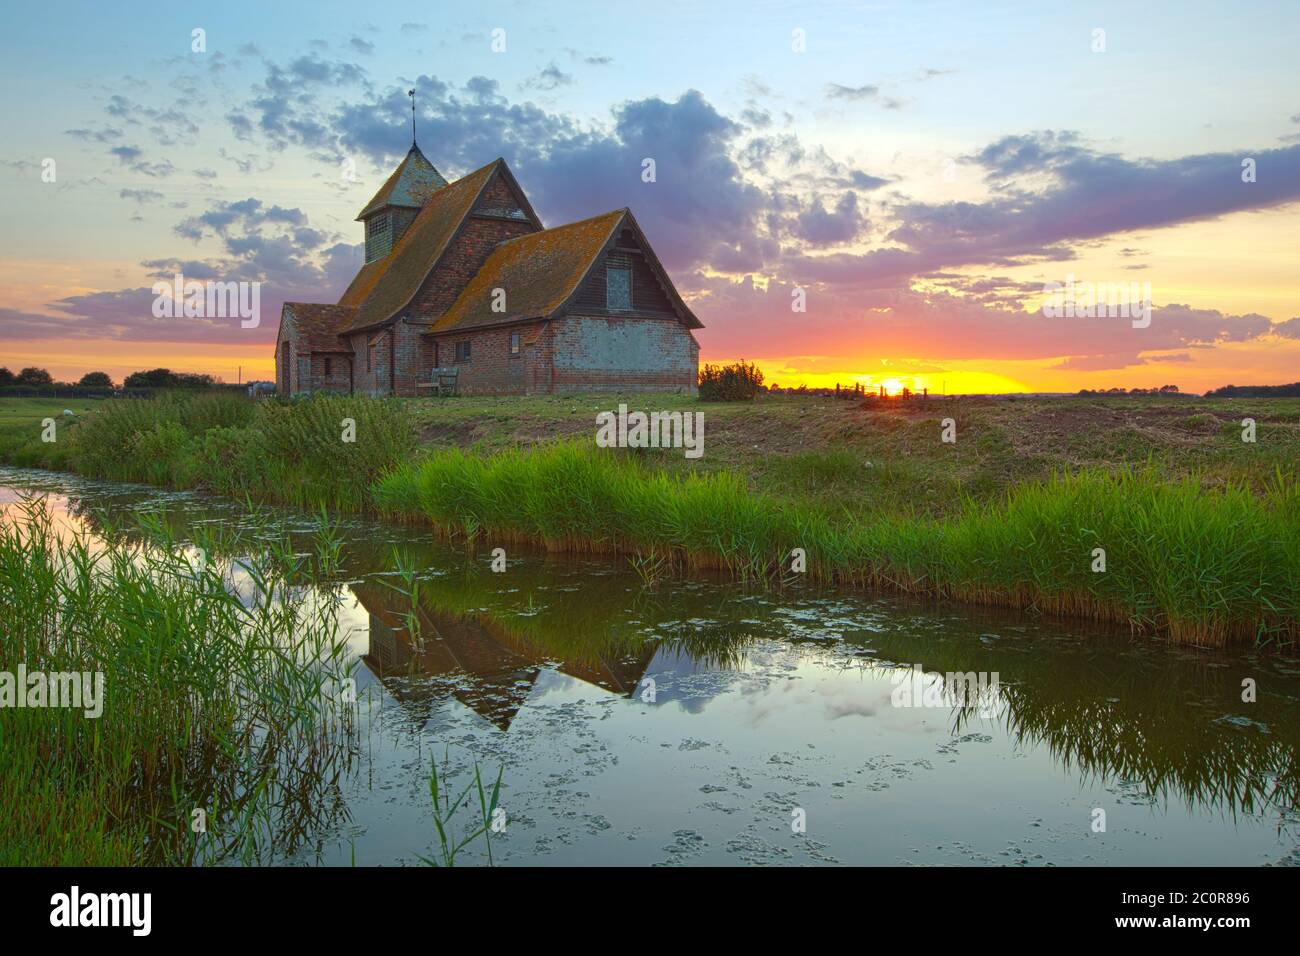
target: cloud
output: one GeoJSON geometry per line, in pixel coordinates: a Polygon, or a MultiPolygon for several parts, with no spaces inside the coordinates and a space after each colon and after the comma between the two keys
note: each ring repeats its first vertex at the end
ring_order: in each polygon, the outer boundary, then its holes
{"type": "Polygon", "coordinates": [[[177,233],[192,238],[217,237],[223,251],[215,256],[155,258],[141,262],[150,280],[172,283],[177,273],[192,281],[260,282],[261,325],[254,329],[242,329],[239,318],[156,318],[153,314],[154,295],[151,287],[137,287],[68,296],[49,304],[50,315],[0,309],[0,339],[23,341],[54,338],[176,342],[189,344],[253,344],[268,346],[274,341],[281,307],[284,301],[336,301],[362,264],[364,243],[337,242],[329,233],[312,227],[301,210],[284,208],[252,197],[236,202],[215,202],[205,214],[185,219],[176,228],[177,233]]]}
{"type": "Polygon", "coordinates": [[[98,129],[82,128],[65,130],[65,134],[86,141],[92,141],[100,143],[105,143],[121,139],[124,134],[122,130],[117,128],[105,126],[98,129]]]}
{"type": "Polygon", "coordinates": [[[1296,339],[1300,339],[1300,317],[1295,317],[1276,324],[1274,325],[1272,330],[1275,334],[1285,338],[1296,339]]]}
{"type": "Polygon", "coordinates": [[[269,226],[305,227],[308,218],[300,209],[282,207],[277,205],[267,206],[257,199],[251,197],[236,202],[216,201],[206,213],[184,219],[173,228],[176,234],[196,242],[209,234],[221,237],[228,243],[241,240],[232,237],[232,232],[237,230],[246,236],[255,234],[269,226]]]}
{"type": "Polygon", "coordinates": [[[161,201],[164,197],[163,193],[156,190],[147,189],[122,188],[119,193],[119,197],[125,199],[129,199],[141,204],[161,201]]]}
{"type": "Polygon", "coordinates": [[[764,288],[748,277],[741,280],[696,276],[690,304],[707,326],[696,335],[713,356],[771,360],[790,356],[793,341],[802,356],[880,355],[941,361],[988,360],[1069,360],[1069,367],[1119,368],[1144,363],[1143,354],[1253,341],[1269,334],[1274,328],[1266,317],[1255,314],[1230,314],[1178,304],[1153,306],[1151,326],[1137,330],[1129,318],[1053,319],[1036,312],[992,306],[944,291],[893,287],[863,288],[848,284],[804,288],[807,312],[792,311],[794,282],[772,280],[764,288]]]}
{"type": "Polygon", "coordinates": [[[263,135],[272,149],[281,150],[292,144],[318,149],[333,147],[336,136],[318,99],[321,90],[365,84],[367,74],[359,65],[341,60],[328,60],[316,53],[295,57],[284,66],[268,62],[265,80],[255,88],[251,99],[226,113],[226,120],[238,139],[252,140],[256,134],[263,135]]]}
{"type": "Polygon", "coordinates": [[[117,158],[120,164],[135,172],[155,178],[164,178],[170,176],[176,169],[169,160],[165,159],[160,162],[154,163],[145,161],[143,151],[138,147],[131,144],[110,148],[109,153],[117,158]]]}
{"type": "Polygon", "coordinates": [[[574,82],[573,74],[563,73],[553,61],[547,66],[521,84],[521,88],[529,88],[541,91],[550,91],[562,86],[569,85],[574,82]]]}
{"type": "Polygon", "coordinates": [[[867,223],[859,211],[857,194],[853,192],[844,192],[832,210],[826,210],[821,196],[817,196],[795,219],[795,226],[792,231],[797,237],[816,245],[843,243],[856,238],[867,223]]]}
{"type": "Polygon", "coordinates": [[[185,112],[175,106],[160,108],[137,103],[119,94],[113,94],[109,99],[104,111],[119,122],[129,126],[143,126],[156,143],[163,146],[174,146],[181,142],[190,142],[198,135],[199,127],[185,112]]]}
{"type": "MultiPolygon", "coordinates": [[[[907,250],[919,271],[965,264],[989,264],[1071,258],[1071,244],[1125,232],[1171,226],[1247,210],[1279,206],[1300,199],[1300,146],[1252,151],[1261,173],[1256,183],[1241,182],[1240,156],[1219,153],[1188,156],[1170,160],[1132,160],[1088,148],[1072,133],[1044,133],[1002,138],[964,160],[983,168],[994,193],[986,202],[898,203],[889,210],[899,223],[887,237],[907,250]]],[[[879,259],[875,265],[906,266],[906,257],[890,263],[879,259]]],[[[869,255],[862,265],[872,270],[869,255]]]]}
{"type": "Polygon", "coordinates": [[[878,102],[884,109],[895,110],[902,108],[902,102],[891,97],[882,96],[879,86],[868,84],[857,87],[853,87],[835,83],[828,83],[825,88],[825,94],[828,99],[836,99],[854,101],[871,101],[878,102]]]}

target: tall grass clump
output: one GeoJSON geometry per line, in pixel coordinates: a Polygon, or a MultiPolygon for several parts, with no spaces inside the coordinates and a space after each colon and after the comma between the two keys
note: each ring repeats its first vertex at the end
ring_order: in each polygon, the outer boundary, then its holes
{"type": "Polygon", "coordinates": [[[356,511],[365,506],[368,488],[380,475],[413,452],[415,427],[404,405],[398,401],[351,396],[323,395],[283,402],[272,400],[253,402],[240,395],[169,393],[154,399],[108,401],[66,428],[67,439],[54,444],[28,439],[26,445],[8,456],[17,463],[67,467],[88,477],[141,482],[177,488],[193,488],[311,507],[322,505],[356,511]],[[44,449],[61,448],[57,462],[44,449]]]}
{"type": "Polygon", "coordinates": [[[303,561],[286,544],[238,562],[213,560],[168,538],[162,524],[154,522],[141,542],[102,543],[82,533],[61,536],[40,499],[30,499],[0,522],[0,605],[6,608],[0,672],[103,674],[102,712],[96,717],[68,707],[10,707],[4,712],[0,756],[0,865],[120,865],[208,863],[230,858],[251,862],[291,851],[312,835],[329,805],[327,796],[351,751],[352,715],[325,692],[350,674],[334,606],[314,603],[292,586],[303,561]]]}
{"type": "Polygon", "coordinates": [[[763,373],[753,364],[742,361],[730,365],[722,366],[706,364],[699,370],[698,387],[698,395],[701,401],[745,401],[753,399],[763,388],[763,373]]]}
{"type": "Polygon", "coordinates": [[[794,536],[800,512],[747,492],[740,478],[728,473],[673,476],[650,469],[631,455],[603,455],[576,443],[558,443],[527,452],[504,451],[486,458],[457,449],[441,450],[417,462],[404,464],[385,475],[374,487],[373,498],[380,510],[392,515],[423,515],[451,534],[480,528],[544,544],[557,550],[633,553],[645,548],[658,548],[694,565],[721,567],[744,576],[781,560],[784,543],[794,536]]]}
{"type": "Polygon", "coordinates": [[[415,445],[414,424],[406,405],[400,400],[335,395],[320,395],[287,403],[258,402],[258,414],[252,426],[259,434],[257,446],[268,454],[267,479],[279,500],[294,504],[315,506],[322,504],[354,511],[364,507],[370,486],[385,472],[411,455],[415,445]]]}

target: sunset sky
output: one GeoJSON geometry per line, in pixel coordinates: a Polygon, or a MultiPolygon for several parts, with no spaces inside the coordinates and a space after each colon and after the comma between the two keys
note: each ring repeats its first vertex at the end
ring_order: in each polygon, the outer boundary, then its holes
{"type": "Polygon", "coordinates": [[[0,18],[5,135],[0,143],[0,366],[44,366],[60,379],[162,366],[234,379],[270,378],[281,301],[334,302],[361,264],[362,227],[352,220],[410,146],[409,87],[418,89],[420,148],[450,180],[504,155],[547,226],[629,206],[703,324],[701,361],[753,360],[780,385],[859,383],[970,392],[1179,385],[1183,390],[1300,381],[1300,12],[1295,0],[1249,3],[544,3],[66,3],[6,4],[0,18]],[[261,281],[262,322],[153,317],[151,285],[180,271],[190,278],[261,281]],[[1041,311],[1045,283],[1149,283],[1153,321],[1139,329],[1127,318],[1046,318],[1041,311]],[[656,182],[642,182],[643,159],[655,159],[656,182]],[[791,311],[795,288],[805,290],[806,312],[791,311]],[[194,29],[205,31],[206,51],[192,50],[194,29]],[[496,29],[504,30],[505,51],[491,49],[496,29]]]}

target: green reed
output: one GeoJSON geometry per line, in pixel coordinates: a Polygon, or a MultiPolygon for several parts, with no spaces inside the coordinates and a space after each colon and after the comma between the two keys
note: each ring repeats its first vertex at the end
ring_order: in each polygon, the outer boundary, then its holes
{"type": "MultiPolygon", "coordinates": [[[[275,539],[246,558],[219,558],[215,541],[178,542],[160,521],[142,515],[143,534],[135,539],[99,538],[55,528],[41,499],[28,499],[0,522],[0,605],[7,609],[0,645],[0,671],[103,673],[105,682],[103,713],[95,719],[65,707],[0,710],[0,863],[11,865],[126,865],[264,861],[299,848],[332,814],[327,796],[350,760],[355,710],[334,691],[351,677],[334,605],[297,586],[305,558],[275,539]]],[[[328,565],[328,548],[316,560],[328,565]]]]}
{"type": "Polygon", "coordinates": [[[424,517],[450,533],[469,526],[563,550],[668,555],[677,567],[714,567],[746,580],[787,578],[791,550],[804,548],[810,579],[877,587],[1126,623],[1135,629],[1200,644],[1292,642],[1300,635],[1300,484],[1280,474],[1261,495],[1237,485],[1207,489],[1194,477],[1171,482],[1147,471],[1083,472],[1020,485],[998,500],[961,502],[956,515],[942,520],[883,513],[857,520],[754,493],[731,473],[675,476],[652,470],[632,456],[606,453],[575,444],[560,444],[527,452],[509,451],[487,457],[452,449],[395,468],[374,486],[374,501],[388,515],[424,517]],[[1093,571],[1097,548],[1105,550],[1105,571],[1093,571]]]}

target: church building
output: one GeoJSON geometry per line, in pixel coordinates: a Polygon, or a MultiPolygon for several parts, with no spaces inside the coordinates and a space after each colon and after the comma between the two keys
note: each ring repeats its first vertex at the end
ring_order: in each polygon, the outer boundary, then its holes
{"type": "Polygon", "coordinates": [[[546,230],[503,158],[449,184],[415,144],[356,219],[364,224],[365,263],[336,304],[285,302],[276,343],[277,392],[289,395],[326,391],[377,396],[426,394],[434,369],[455,369],[459,394],[534,394],[591,391],[696,391],[699,347],[691,331],[703,326],[683,301],[628,208],[546,230]]]}

